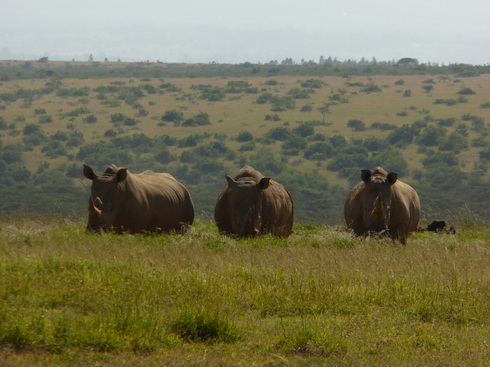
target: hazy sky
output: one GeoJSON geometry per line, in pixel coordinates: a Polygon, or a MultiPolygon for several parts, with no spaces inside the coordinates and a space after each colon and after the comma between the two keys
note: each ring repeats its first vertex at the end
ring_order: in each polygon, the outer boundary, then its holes
{"type": "Polygon", "coordinates": [[[490,64],[490,0],[484,0],[294,0],[134,0],[0,0],[0,59],[38,59],[46,55],[52,60],[86,60],[91,53],[95,60],[149,61],[178,62],[211,62],[228,63],[281,61],[289,57],[298,62],[302,59],[318,61],[320,56],[336,58],[340,60],[366,58],[381,61],[397,60],[403,57],[417,58],[420,62],[490,64]]]}

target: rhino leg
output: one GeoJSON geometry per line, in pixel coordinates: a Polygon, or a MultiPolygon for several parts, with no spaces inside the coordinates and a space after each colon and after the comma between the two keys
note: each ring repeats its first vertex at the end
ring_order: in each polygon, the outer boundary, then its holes
{"type": "Polygon", "coordinates": [[[397,240],[399,240],[401,244],[406,245],[407,235],[407,225],[405,224],[400,224],[390,229],[390,234],[394,242],[397,240]]]}

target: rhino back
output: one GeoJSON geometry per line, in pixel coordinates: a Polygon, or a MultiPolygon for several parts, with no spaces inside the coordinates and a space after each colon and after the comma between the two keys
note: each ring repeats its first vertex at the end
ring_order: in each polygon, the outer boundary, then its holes
{"type": "Polygon", "coordinates": [[[272,232],[274,235],[283,236],[288,236],[292,231],[294,212],[294,203],[291,194],[287,191],[283,185],[273,180],[271,180],[269,188],[263,192],[262,203],[262,218],[264,230],[272,232]]]}
{"type": "Polygon", "coordinates": [[[392,195],[390,227],[395,226],[400,223],[407,225],[407,232],[414,232],[417,228],[420,216],[420,200],[418,195],[414,189],[410,185],[398,180],[392,188],[393,195],[392,195]]]}
{"type": "Polygon", "coordinates": [[[364,204],[362,200],[362,192],[365,186],[364,182],[360,182],[354,186],[348,194],[346,200],[344,204],[344,216],[346,223],[349,228],[353,229],[356,234],[360,234],[364,233],[367,229],[364,223],[363,216],[364,208],[364,204]]]}
{"type": "Polygon", "coordinates": [[[119,213],[119,221],[124,226],[131,228],[135,231],[153,231],[160,229],[164,231],[179,230],[182,223],[192,224],[194,217],[194,206],[190,194],[186,188],[169,174],[146,171],[139,174],[133,174],[128,171],[128,178],[122,183],[124,192],[124,202],[122,207],[123,213],[119,213]]]}

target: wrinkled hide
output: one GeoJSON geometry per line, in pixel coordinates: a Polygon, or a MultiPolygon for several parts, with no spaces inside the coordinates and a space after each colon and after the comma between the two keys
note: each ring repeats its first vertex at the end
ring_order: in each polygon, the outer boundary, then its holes
{"type": "Polygon", "coordinates": [[[182,232],[192,224],[194,219],[194,206],[188,190],[172,176],[166,173],[156,173],[152,171],[145,171],[139,174],[133,174],[125,168],[120,168],[111,164],[101,176],[97,176],[89,166],[84,165],[83,171],[85,176],[92,181],[91,194],[89,201],[87,229],[101,229],[108,231],[136,233],[151,232],[182,232]]]}
{"type": "Polygon", "coordinates": [[[344,207],[344,216],[348,227],[358,235],[365,235],[370,232],[380,233],[387,231],[394,240],[399,240],[402,244],[406,244],[406,239],[410,233],[416,231],[420,214],[420,201],[418,195],[412,187],[398,179],[397,173],[392,172],[388,173],[379,166],[371,170],[361,170],[362,181],[353,187],[346,199],[344,207]]]}
{"type": "Polygon", "coordinates": [[[242,237],[253,236],[268,233],[282,237],[287,237],[292,233],[293,217],[293,201],[289,192],[279,183],[261,174],[250,166],[243,167],[234,179],[226,175],[227,184],[222,190],[218,197],[215,208],[214,217],[220,233],[242,237]]]}

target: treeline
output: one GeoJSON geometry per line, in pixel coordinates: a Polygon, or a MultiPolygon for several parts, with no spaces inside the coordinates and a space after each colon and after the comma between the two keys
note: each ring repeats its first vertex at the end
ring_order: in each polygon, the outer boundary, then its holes
{"type": "Polygon", "coordinates": [[[296,62],[290,58],[281,61],[273,60],[264,64],[246,62],[239,64],[196,64],[145,62],[126,63],[120,62],[71,62],[49,61],[45,58],[37,61],[6,61],[0,62],[0,81],[35,78],[82,78],[153,77],[157,78],[184,77],[236,77],[257,76],[270,77],[284,75],[311,76],[341,76],[398,75],[453,75],[457,77],[474,76],[490,73],[490,65],[450,64],[446,65],[418,63],[417,59],[405,58],[397,61],[355,60],[347,60],[341,61],[330,58],[322,58],[317,62],[312,60],[296,62]]]}

